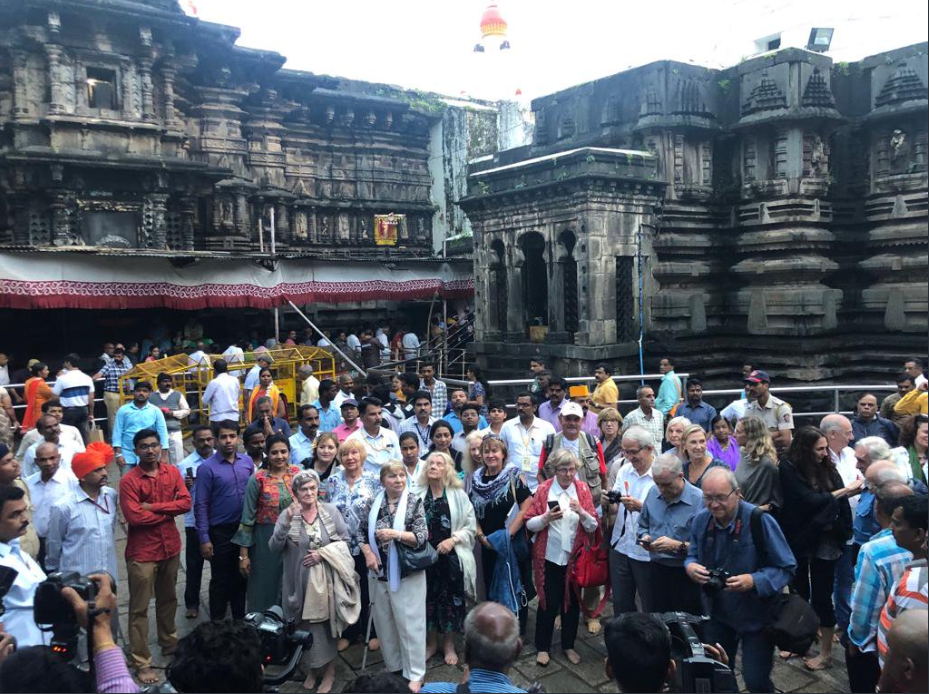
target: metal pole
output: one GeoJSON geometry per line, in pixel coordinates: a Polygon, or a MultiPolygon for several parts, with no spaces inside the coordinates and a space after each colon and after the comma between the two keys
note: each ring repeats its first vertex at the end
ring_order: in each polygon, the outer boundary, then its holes
{"type": "Polygon", "coordinates": [[[443,334],[443,361],[447,369],[449,364],[448,347],[448,331],[447,300],[443,298],[443,321],[444,325],[443,334]]]}
{"type": "MultiPolygon", "coordinates": [[[[270,252],[273,260],[276,254],[276,234],[275,213],[274,204],[272,203],[270,207],[270,252]]],[[[273,310],[274,312],[274,338],[280,342],[280,320],[279,309],[276,305],[273,310]]]]}
{"type": "MultiPolygon", "coordinates": [[[[643,352],[644,330],[644,288],[642,258],[642,225],[639,224],[637,234],[637,263],[638,285],[639,332],[638,345],[640,368],[640,373],[644,375],[644,356],[643,352]]],[[[640,384],[645,385],[644,377],[640,384]]]]}
{"type": "MultiPolygon", "coordinates": [[[[291,301],[289,299],[285,299],[287,302],[300,317],[321,337],[325,337],[324,333],[291,301]]],[[[330,342],[330,347],[340,355],[360,373],[366,375],[366,371],[352,360],[334,344],[330,342]]]]}

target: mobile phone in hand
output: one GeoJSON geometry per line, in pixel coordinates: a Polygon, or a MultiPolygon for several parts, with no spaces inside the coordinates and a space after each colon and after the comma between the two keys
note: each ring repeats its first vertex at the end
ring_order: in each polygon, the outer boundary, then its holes
{"type": "Polygon", "coordinates": [[[548,505],[549,510],[554,510],[554,509],[559,507],[560,505],[558,501],[550,501],[549,500],[548,505]]]}

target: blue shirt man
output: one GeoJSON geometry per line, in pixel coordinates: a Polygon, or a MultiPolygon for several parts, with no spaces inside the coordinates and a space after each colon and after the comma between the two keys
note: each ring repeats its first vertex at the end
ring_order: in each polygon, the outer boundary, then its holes
{"type": "Polygon", "coordinates": [[[676,412],[676,416],[682,416],[687,418],[693,424],[699,424],[706,432],[710,432],[712,427],[712,421],[717,415],[717,410],[712,406],[702,401],[702,384],[697,378],[693,378],[688,381],[687,388],[687,403],[679,406],[676,412]]]}
{"type": "Polygon", "coordinates": [[[312,457],[315,447],[315,440],[319,433],[320,421],[320,415],[318,409],[313,405],[302,405],[299,410],[298,430],[289,438],[291,449],[291,464],[299,466],[306,460],[312,457]]]}
{"type": "Polygon", "coordinates": [[[762,629],[766,625],[767,607],[763,600],[778,593],[793,579],[797,564],[777,522],[768,513],[760,516],[763,547],[756,546],[751,527],[751,517],[754,506],[742,500],[734,474],[726,468],[718,467],[707,472],[702,486],[705,507],[693,519],[690,546],[685,564],[688,576],[703,587],[705,613],[711,615],[707,637],[711,643],[720,643],[731,658],[742,645],[743,676],[747,687],[752,692],[773,691],[770,676],[774,649],[762,629]],[[712,570],[722,570],[730,575],[719,591],[707,586],[712,570]]]}
{"type": "Polygon", "coordinates": [[[655,402],[655,408],[667,415],[680,401],[682,397],[682,391],[680,378],[675,374],[673,365],[670,359],[664,357],[660,362],[659,370],[663,375],[657,396],[655,402]]]}
{"type": "Polygon", "coordinates": [[[638,536],[639,540],[646,536],[653,541],[663,537],[677,542],[678,546],[670,547],[666,550],[649,552],[651,562],[672,566],[683,567],[685,555],[680,551],[690,539],[693,519],[702,508],[702,491],[680,476],[681,490],[675,498],[662,489],[663,475],[660,467],[658,473],[653,465],[652,474],[656,485],[649,490],[638,519],[638,536]]]}
{"type": "Polygon", "coordinates": [[[133,387],[133,401],[119,408],[116,414],[112,435],[112,442],[116,455],[117,464],[121,462],[130,469],[139,463],[134,450],[133,438],[138,431],[149,429],[156,431],[163,450],[163,460],[167,461],[169,447],[168,432],[164,416],[160,409],[147,401],[152,391],[152,385],[145,381],[140,381],[133,387]]]}

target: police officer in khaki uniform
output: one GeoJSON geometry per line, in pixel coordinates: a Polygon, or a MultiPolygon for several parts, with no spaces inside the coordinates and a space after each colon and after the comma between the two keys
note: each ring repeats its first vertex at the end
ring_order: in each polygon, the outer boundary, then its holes
{"type": "Polygon", "coordinates": [[[761,418],[770,431],[776,448],[779,453],[784,451],[792,441],[792,431],[794,427],[791,405],[770,394],[770,376],[763,370],[754,370],[745,378],[746,390],[749,402],[745,410],[745,416],[755,416],[761,418]]]}

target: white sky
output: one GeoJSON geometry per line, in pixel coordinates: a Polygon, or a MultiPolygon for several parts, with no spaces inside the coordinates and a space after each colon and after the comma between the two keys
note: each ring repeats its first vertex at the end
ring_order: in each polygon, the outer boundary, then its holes
{"type": "MultiPolygon", "coordinates": [[[[754,40],[783,30],[783,45],[803,45],[813,25],[837,29],[829,55],[836,60],[855,60],[882,51],[928,40],[929,6],[925,0],[870,1],[856,0],[604,0],[500,0],[500,10],[509,25],[511,81],[531,98],[663,58],[717,67],[727,66],[754,52],[754,40]]],[[[479,19],[489,0],[210,0],[194,0],[201,19],[241,27],[240,45],[277,51],[288,58],[287,68],[435,91],[450,95],[493,96],[475,64],[474,45],[480,40],[479,19]]]]}

